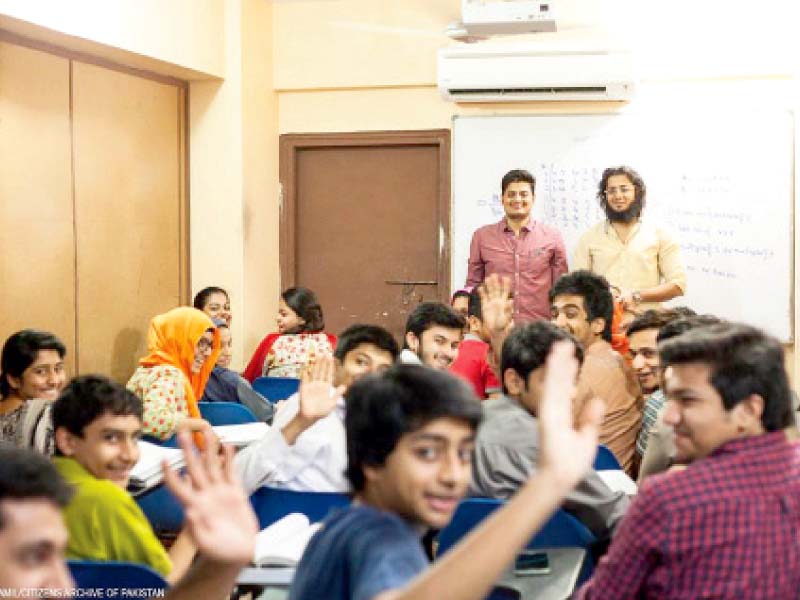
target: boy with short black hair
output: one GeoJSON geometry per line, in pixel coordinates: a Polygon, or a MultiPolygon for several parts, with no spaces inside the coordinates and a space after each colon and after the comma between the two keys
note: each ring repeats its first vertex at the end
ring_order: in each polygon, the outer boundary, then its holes
{"type": "Polygon", "coordinates": [[[437,302],[422,302],[416,306],[408,316],[404,337],[404,348],[399,357],[399,362],[405,364],[422,364],[435,369],[444,370],[448,369],[456,358],[466,322],[463,317],[447,305],[437,302]]]}
{"type": "Polygon", "coordinates": [[[490,348],[489,342],[490,336],[483,323],[480,295],[477,290],[473,290],[469,296],[467,323],[467,331],[458,349],[458,356],[451,366],[449,371],[462,377],[471,384],[478,398],[483,399],[498,396],[501,390],[501,385],[488,359],[490,348]]]}
{"type": "Polygon", "coordinates": [[[131,471],[139,458],[138,444],[141,433],[143,408],[141,400],[129,390],[105,377],[89,375],[74,378],[65,388],[53,407],[53,416],[57,453],[53,463],[66,481],[75,487],[75,495],[63,512],[69,533],[68,557],[77,559],[126,561],[147,565],[174,582],[185,572],[195,553],[187,533],[181,533],[168,554],[156,537],[146,517],[133,499],[126,491],[131,471]]]}
{"type": "Polygon", "coordinates": [[[473,443],[482,408],[465,383],[445,373],[415,365],[398,365],[381,376],[369,376],[352,385],[346,395],[347,417],[348,476],[355,491],[355,504],[328,517],[320,531],[312,538],[298,566],[290,594],[291,600],[317,599],[323,590],[327,599],[384,600],[415,598],[482,599],[516,554],[559,505],[562,497],[589,467],[596,450],[597,428],[603,409],[594,401],[579,422],[583,424],[578,432],[573,429],[569,401],[578,367],[570,348],[557,344],[550,358],[542,406],[542,450],[538,472],[520,489],[520,493],[430,568],[419,538],[429,528],[443,528],[450,520],[469,483],[473,443]]]}

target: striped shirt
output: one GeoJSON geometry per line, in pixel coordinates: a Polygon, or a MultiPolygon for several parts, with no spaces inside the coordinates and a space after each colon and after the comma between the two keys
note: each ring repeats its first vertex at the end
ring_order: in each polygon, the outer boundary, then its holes
{"type": "Polygon", "coordinates": [[[636,446],[637,453],[640,457],[644,455],[647,445],[650,432],[654,426],[659,412],[664,405],[666,398],[662,390],[660,388],[645,398],[642,419],[642,426],[637,439],[636,446]]]}

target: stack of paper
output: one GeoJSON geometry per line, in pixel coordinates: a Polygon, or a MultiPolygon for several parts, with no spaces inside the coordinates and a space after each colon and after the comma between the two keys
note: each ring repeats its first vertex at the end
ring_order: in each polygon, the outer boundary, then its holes
{"type": "Polygon", "coordinates": [[[179,468],[185,465],[182,449],[168,448],[140,440],[138,444],[140,456],[131,473],[130,482],[133,486],[147,488],[152,487],[161,482],[163,478],[162,461],[166,459],[171,468],[179,468]]]}
{"type": "Polygon", "coordinates": [[[254,422],[242,424],[232,425],[213,426],[212,428],[222,443],[226,443],[238,447],[246,446],[261,439],[269,430],[269,426],[265,423],[261,422],[254,422]]]}
{"type": "Polygon", "coordinates": [[[321,527],[321,523],[311,524],[307,516],[299,513],[291,513],[262,530],[257,536],[253,562],[259,566],[267,566],[290,567],[296,566],[313,534],[321,527]]]}

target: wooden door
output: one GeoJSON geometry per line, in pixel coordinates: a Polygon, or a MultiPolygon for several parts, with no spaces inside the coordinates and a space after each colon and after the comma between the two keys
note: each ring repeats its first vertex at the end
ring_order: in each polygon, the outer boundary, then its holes
{"type": "Polygon", "coordinates": [[[449,131],[338,134],[281,135],[281,179],[284,189],[281,236],[282,286],[301,285],[316,291],[323,307],[327,331],[337,334],[352,323],[369,323],[385,326],[401,342],[408,313],[421,301],[446,300],[449,296],[449,131]]]}
{"type": "Polygon", "coordinates": [[[183,135],[182,120],[184,101],[182,87],[93,65],[75,62],[73,69],[73,87],[75,199],[77,232],[77,293],[79,371],[104,373],[125,382],[135,368],[137,359],[145,353],[147,327],[151,317],[181,304],[184,270],[182,178],[183,135]]]}
{"type": "Polygon", "coordinates": [[[73,203],[72,199],[69,78],[70,68],[68,59],[0,40],[0,345],[12,333],[23,328],[38,328],[55,333],[66,344],[68,370],[75,373],[75,268],[73,203]]]}

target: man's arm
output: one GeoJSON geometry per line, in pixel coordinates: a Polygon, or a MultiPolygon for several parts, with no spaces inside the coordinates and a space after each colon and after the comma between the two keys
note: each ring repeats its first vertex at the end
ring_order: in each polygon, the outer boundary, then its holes
{"type": "Polygon", "coordinates": [[[555,234],[555,244],[554,253],[551,262],[552,278],[551,280],[553,284],[563,275],[568,272],[568,263],[567,254],[561,234],[557,232],[555,234]]]}
{"type": "Polygon", "coordinates": [[[222,599],[229,596],[239,573],[253,558],[258,525],[256,517],[232,466],[233,449],[226,446],[221,454],[215,437],[206,436],[205,451],[199,456],[193,451],[191,438],[183,432],[177,436],[186,461],[186,476],[181,477],[164,462],[165,483],[184,508],[186,517],[186,527],[198,551],[199,559],[190,571],[165,596],[170,600],[222,599]]]}
{"type": "Polygon", "coordinates": [[[375,600],[436,599],[462,600],[483,598],[516,555],[559,506],[565,494],[583,477],[590,467],[597,449],[597,433],[603,411],[601,402],[590,403],[575,429],[573,423],[569,400],[578,366],[572,343],[563,341],[556,344],[548,357],[543,396],[539,412],[541,443],[538,470],[520,490],[516,496],[488,518],[447,554],[403,589],[383,592],[375,600]]]}
{"type": "Polygon", "coordinates": [[[465,286],[472,287],[479,285],[483,282],[485,275],[485,264],[481,256],[481,243],[479,230],[473,233],[470,247],[470,251],[468,261],[468,268],[465,286]]]}
{"type": "Polygon", "coordinates": [[[572,259],[572,270],[592,270],[592,265],[591,256],[589,251],[588,232],[586,232],[580,238],[575,248],[572,259]]]}
{"type": "Polygon", "coordinates": [[[292,404],[283,407],[275,416],[274,426],[257,442],[240,451],[235,458],[236,469],[244,482],[245,488],[250,492],[254,491],[278,472],[287,480],[293,479],[298,471],[314,459],[318,446],[304,447],[295,444],[301,434],[332,412],[344,391],[344,387],[332,388],[334,368],[333,359],[327,356],[320,356],[309,371],[303,371],[298,395],[296,414],[292,404]],[[287,459],[290,454],[301,460],[292,460],[290,468],[287,459]]]}

